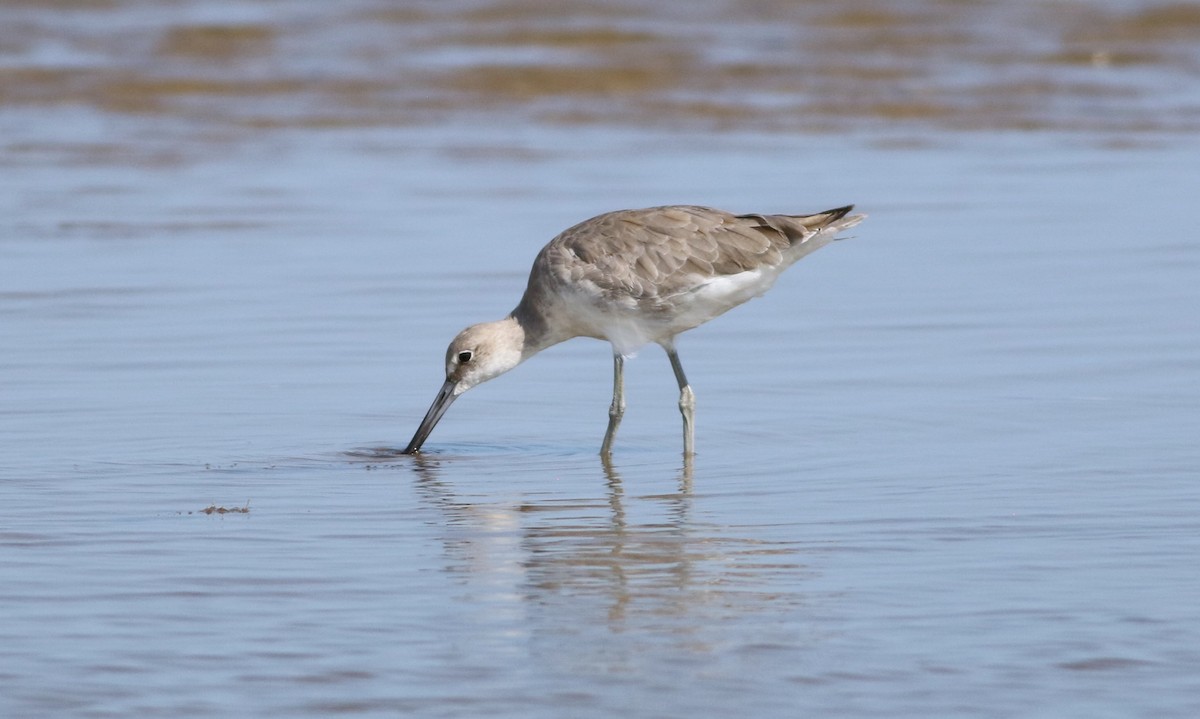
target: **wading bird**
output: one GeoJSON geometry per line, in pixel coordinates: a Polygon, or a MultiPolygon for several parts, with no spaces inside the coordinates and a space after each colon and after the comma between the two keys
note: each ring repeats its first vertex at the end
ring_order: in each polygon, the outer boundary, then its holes
{"type": "Polygon", "coordinates": [[[450,344],[445,358],[446,379],[404,453],[416,453],[452,403],[467,390],[508,371],[540,351],[574,337],[592,337],[612,343],[615,380],[607,430],[600,451],[607,458],[625,409],[623,382],[624,359],[645,344],[656,343],[665,349],[679,386],[685,457],[694,454],[694,397],[674,345],[674,338],[767,291],[785,269],[806,255],[832,242],[838,233],[859,223],[866,215],[850,215],[853,205],[808,215],[735,214],[701,206],[666,206],[605,213],[569,228],[548,243],[535,258],[525,292],[517,307],[504,319],[467,327],[450,344]]]}

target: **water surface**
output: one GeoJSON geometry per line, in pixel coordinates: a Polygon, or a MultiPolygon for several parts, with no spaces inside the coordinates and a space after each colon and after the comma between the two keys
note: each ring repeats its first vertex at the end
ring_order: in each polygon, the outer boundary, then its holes
{"type": "Polygon", "coordinates": [[[1197,182],[1195,17],[1185,5],[900,2],[830,6],[744,3],[567,9],[539,16],[524,2],[393,6],[362,1],[319,10],[307,3],[14,2],[0,11],[0,640],[0,712],[7,716],[748,716],[1193,717],[1200,709],[1200,448],[1200,249],[1189,213],[1197,182]],[[535,251],[562,228],[600,211],[672,202],[705,203],[740,211],[807,212],[855,201],[870,217],[853,235],[801,262],[769,294],[682,338],[678,347],[698,397],[697,457],[684,465],[671,368],[654,346],[626,366],[628,410],[610,466],[597,457],[611,389],[608,346],[588,339],[562,344],[456,402],[419,457],[397,457],[439,385],[444,344],[465,324],[500,317],[516,303],[535,251]]]}

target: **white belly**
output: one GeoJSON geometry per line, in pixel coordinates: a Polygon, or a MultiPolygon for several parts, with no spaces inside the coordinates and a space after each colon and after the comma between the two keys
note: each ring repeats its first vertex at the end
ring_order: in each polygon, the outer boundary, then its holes
{"type": "Polygon", "coordinates": [[[573,334],[608,340],[621,355],[631,356],[645,344],[665,342],[680,333],[700,325],[751,299],[764,293],[773,285],[781,271],[775,268],[764,268],[732,275],[705,279],[687,291],[661,298],[654,311],[630,298],[611,300],[603,299],[598,290],[580,287],[563,301],[562,308],[567,311],[573,334]]]}

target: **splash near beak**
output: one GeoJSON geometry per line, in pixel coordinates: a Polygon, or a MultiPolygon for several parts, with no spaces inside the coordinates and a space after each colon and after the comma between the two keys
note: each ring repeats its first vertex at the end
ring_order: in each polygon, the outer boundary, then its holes
{"type": "Polygon", "coordinates": [[[448,379],[443,385],[407,447],[401,452],[405,454],[416,454],[422,445],[446,411],[458,396],[454,392],[456,383],[448,379]]]}

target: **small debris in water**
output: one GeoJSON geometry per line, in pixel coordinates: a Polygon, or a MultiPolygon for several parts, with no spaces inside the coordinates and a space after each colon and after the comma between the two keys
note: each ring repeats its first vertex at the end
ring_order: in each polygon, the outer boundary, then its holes
{"type": "Polygon", "coordinates": [[[215,514],[240,513],[247,514],[249,511],[249,499],[245,506],[229,508],[213,504],[201,511],[202,513],[210,515],[215,514]]]}

